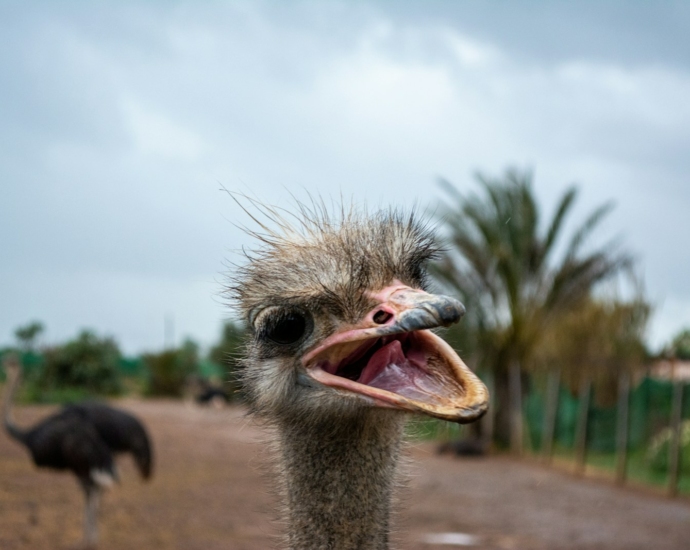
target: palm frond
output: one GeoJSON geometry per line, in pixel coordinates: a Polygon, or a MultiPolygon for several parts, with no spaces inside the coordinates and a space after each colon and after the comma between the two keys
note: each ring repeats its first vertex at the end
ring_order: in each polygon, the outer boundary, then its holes
{"type": "Polygon", "coordinates": [[[574,257],[579,251],[593,231],[605,217],[612,210],[615,205],[611,202],[607,202],[599,207],[589,215],[583,224],[575,232],[571,239],[566,253],[566,257],[574,257]]]}
{"type": "Polygon", "coordinates": [[[542,233],[539,225],[540,211],[532,186],[533,173],[510,170],[501,178],[492,178],[477,173],[480,193],[463,194],[444,179],[439,183],[451,200],[443,205],[441,222],[447,230],[448,250],[444,258],[433,268],[432,275],[445,286],[460,294],[468,307],[476,307],[478,317],[473,329],[492,332],[494,336],[477,334],[478,339],[502,343],[511,349],[500,353],[520,353],[527,358],[539,342],[541,326],[592,293],[597,285],[615,276],[632,263],[616,244],[606,246],[588,254],[581,253],[583,246],[604,217],[610,212],[612,205],[607,203],[594,210],[572,236],[560,261],[553,262],[551,258],[556,243],[562,237],[565,225],[577,197],[577,187],[568,188],[558,202],[553,216],[542,233]]]}

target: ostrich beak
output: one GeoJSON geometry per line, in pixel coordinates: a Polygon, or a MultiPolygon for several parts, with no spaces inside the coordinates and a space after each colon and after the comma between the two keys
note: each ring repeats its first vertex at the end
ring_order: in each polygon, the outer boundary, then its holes
{"type": "Polygon", "coordinates": [[[484,385],[446,342],[429,330],[458,322],[466,310],[455,298],[431,294],[397,283],[369,295],[379,303],[358,324],[345,327],[329,337],[303,356],[302,362],[310,378],[326,386],[358,396],[376,406],[419,412],[432,416],[462,423],[470,422],[480,417],[488,408],[488,393],[484,385]]]}

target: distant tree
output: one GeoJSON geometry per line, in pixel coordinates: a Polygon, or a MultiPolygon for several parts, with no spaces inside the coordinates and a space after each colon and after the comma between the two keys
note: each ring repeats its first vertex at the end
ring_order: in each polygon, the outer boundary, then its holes
{"type": "Polygon", "coordinates": [[[177,361],[179,370],[184,374],[185,378],[190,374],[195,373],[199,371],[200,357],[200,348],[198,344],[190,338],[186,338],[177,350],[177,361]]]}
{"type": "Polygon", "coordinates": [[[676,358],[684,360],[690,360],[690,329],[685,329],[678,333],[673,339],[670,346],[670,353],[673,354],[676,358]]]}
{"type": "Polygon", "coordinates": [[[172,350],[168,350],[155,354],[147,354],[143,356],[143,361],[149,373],[149,381],[147,391],[148,395],[179,397],[183,395],[185,384],[191,374],[195,374],[198,370],[199,360],[199,345],[187,338],[180,348],[172,350]]]}
{"type": "Polygon", "coordinates": [[[61,389],[69,388],[85,390],[90,393],[99,394],[116,394],[121,391],[120,376],[118,365],[121,354],[117,344],[112,338],[106,337],[102,338],[90,331],[86,330],[80,333],[77,338],[62,345],[48,348],[44,351],[44,365],[39,374],[36,383],[42,390],[61,389]]]}
{"type": "Polygon", "coordinates": [[[241,325],[231,322],[227,322],[223,325],[220,342],[210,349],[208,358],[212,361],[222,366],[226,373],[223,379],[225,388],[229,395],[234,396],[239,388],[238,380],[241,368],[240,359],[246,331],[241,325]]]}
{"type": "Polygon", "coordinates": [[[15,336],[21,348],[25,351],[35,351],[38,338],[44,331],[44,324],[38,321],[34,321],[19,327],[15,331],[15,336]]]}
{"type": "MultiPolygon", "coordinates": [[[[565,222],[575,202],[577,189],[572,187],[562,195],[552,218],[542,224],[540,209],[533,192],[531,172],[508,171],[502,178],[492,179],[477,175],[482,194],[464,195],[447,182],[441,182],[450,199],[439,206],[439,218],[446,227],[449,243],[448,252],[435,267],[434,274],[437,280],[461,296],[470,313],[464,326],[475,343],[471,344],[469,334],[463,340],[471,345],[476,367],[493,371],[497,398],[495,433],[500,442],[507,443],[510,435],[508,376],[510,368],[519,368],[523,371],[534,368],[534,355],[550,324],[565,312],[589,296],[596,285],[614,276],[631,263],[628,257],[613,245],[585,252],[588,239],[611,208],[610,204],[599,206],[563,243],[565,222]]],[[[455,332],[463,330],[462,323],[455,332]]]]}
{"type": "Polygon", "coordinates": [[[619,373],[626,371],[632,372],[644,365],[649,355],[644,340],[646,328],[651,308],[642,298],[627,302],[616,300],[590,299],[585,300],[554,321],[546,331],[535,355],[535,364],[547,366],[557,366],[561,371],[563,381],[574,393],[585,377],[595,384],[597,400],[603,405],[612,405],[616,398],[619,373]]]}

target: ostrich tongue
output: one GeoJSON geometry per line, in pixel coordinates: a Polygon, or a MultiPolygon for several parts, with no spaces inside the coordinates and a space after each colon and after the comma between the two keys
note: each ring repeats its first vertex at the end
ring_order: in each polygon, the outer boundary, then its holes
{"type": "Polygon", "coordinates": [[[352,392],[373,401],[376,406],[390,407],[411,410],[459,422],[468,422],[483,414],[486,408],[486,395],[484,386],[444,341],[430,331],[424,330],[336,344],[325,349],[306,368],[311,377],[328,386],[352,392]]]}
{"type": "Polygon", "coordinates": [[[423,351],[417,348],[412,348],[405,354],[400,340],[395,339],[375,352],[367,364],[357,382],[372,387],[386,390],[411,399],[420,400],[426,400],[442,397],[449,398],[463,390],[458,387],[458,383],[435,369],[431,375],[426,355],[423,351]]]}

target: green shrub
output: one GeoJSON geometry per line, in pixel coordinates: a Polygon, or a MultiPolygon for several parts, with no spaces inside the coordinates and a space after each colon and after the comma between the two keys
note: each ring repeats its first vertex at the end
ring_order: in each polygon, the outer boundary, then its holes
{"type": "Polygon", "coordinates": [[[672,351],[678,359],[686,360],[690,360],[690,329],[685,329],[675,336],[672,342],[671,347],[672,351]]]}
{"type": "MultiPolygon", "coordinates": [[[[645,458],[649,467],[658,472],[664,472],[668,471],[669,465],[669,453],[672,436],[672,429],[667,427],[659,432],[652,440],[648,448],[645,458]]],[[[684,472],[690,472],[690,420],[682,421],[680,442],[681,450],[681,460],[680,469],[684,472]]]]}
{"type": "Polygon", "coordinates": [[[240,387],[239,380],[241,373],[242,366],[239,358],[242,356],[246,331],[243,326],[232,322],[226,322],[222,329],[220,341],[209,352],[208,359],[222,368],[222,379],[223,387],[230,397],[234,399],[238,397],[240,387]]]}
{"type": "Polygon", "coordinates": [[[189,375],[197,372],[199,362],[198,355],[198,347],[194,342],[187,340],[180,349],[166,351],[155,354],[147,354],[142,357],[149,373],[149,378],[147,394],[154,396],[168,396],[179,397],[183,395],[185,383],[189,375]]]}
{"type": "Polygon", "coordinates": [[[35,385],[34,391],[40,401],[40,394],[62,393],[66,390],[74,391],[76,395],[103,394],[109,395],[121,393],[121,386],[118,365],[120,357],[120,352],[114,340],[110,338],[100,338],[90,331],[82,331],[76,339],[63,345],[45,349],[43,355],[43,366],[30,378],[29,383],[35,385]]]}

